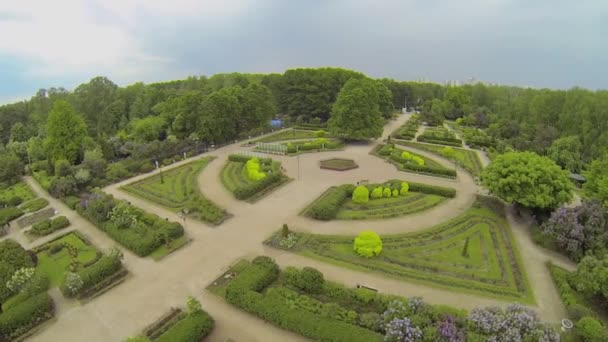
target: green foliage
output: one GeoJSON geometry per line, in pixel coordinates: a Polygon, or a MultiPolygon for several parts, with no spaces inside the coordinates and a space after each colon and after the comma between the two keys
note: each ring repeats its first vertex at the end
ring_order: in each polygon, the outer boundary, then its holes
{"type": "Polygon", "coordinates": [[[392,192],[390,188],[386,187],[385,187],[383,191],[383,197],[386,198],[390,198],[392,196],[392,192]]]}
{"type": "Polygon", "coordinates": [[[202,312],[202,307],[200,301],[199,301],[195,298],[191,296],[189,296],[186,303],[187,309],[188,314],[191,315],[197,314],[201,312],[202,312]]]}
{"type": "Polygon", "coordinates": [[[356,187],[354,191],[353,190],[352,199],[353,203],[362,204],[367,203],[369,200],[369,191],[367,187],[360,185],[356,187]]]}
{"type": "Polygon", "coordinates": [[[599,295],[604,297],[604,299],[608,299],[608,256],[600,258],[590,255],[586,255],[579,263],[575,275],[576,282],[575,282],[577,290],[593,295],[599,295]]]}
{"type": "Polygon", "coordinates": [[[584,174],[587,180],[583,187],[585,193],[588,197],[601,199],[605,206],[608,206],[608,173],[605,171],[608,170],[608,152],[600,159],[592,161],[587,172],[584,174]]]}
{"type": "Polygon", "coordinates": [[[71,166],[69,161],[65,159],[59,159],[55,161],[54,168],[54,175],[57,177],[63,177],[68,176],[72,174],[71,166]]]}
{"type": "Polygon", "coordinates": [[[47,293],[43,292],[33,296],[0,315],[0,335],[3,339],[10,340],[22,334],[38,323],[52,317],[53,313],[53,302],[51,298],[47,293]]]}
{"type": "Polygon", "coordinates": [[[4,301],[11,296],[14,292],[6,286],[7,282],[11,279],[13,275],[18,269],[25,268],[29,268],[34,266],[34,263],[29,255],[21,245],[13,240],[8,239],[0,242],[0,302],[4,301]]]}
{"type": "Polygon", "coordinates": [[[325,137],[327,134],[328,133],[324,130],[318,130],[314,132],[315,137],[320,138],[325,138],[325,137]]]}
{"type": "Polygon", "coordinates": [[[331,116],[328,122],[328,128],[333,136],[349,139],[358,140],[362,140],[379,137],[382,133],[383,122],[381,113],[379,107],[379,98],[376,85],[373,80],[367,79],[356,79],[352,78],[341,89],[333,106],[331,116]]]}
{"type": "Polygon", "coordinates": [[[32,225],[32,227],[29,232],[39,236],[42,236],[50,234],[56,231],[64,228],[70,225],[69,220],[64,216],[59,216],[54,218],[41,221],[36,223],[32,225]]]}
{"type": "Polygon", "coordinates": [[[266,174],[265,173],[260,171],[260,163],[258,159],[256,158],[251,158],[245,163],[245,167],[247,171],[248,178],[251,180],[255,181],[259,181],[265,178],[266,174]]]}
{"type": "Polygon", "coordinates": [[[144,118],[134,120],[130,122],[131,128],[131,135],[134,140],[142,142],[147,142],[159,139],[165,123],[162,117],[156,116],[149,116],[144,118]]]}
{"type": "Polygon", "coordinates": [[[398,197],[400,195],[400,191],[396,189],[395,188],[392,192],[392,197],[398,197]]]}
{"type": "Polygon", "coordinates": [[[310,207],[308,214],[312,217],[319,220],[330,220],[335,218],[341,206],[344,202],[352,193],[355,187],[349,184],[333,188],[326,193],[310,207]]]}
{"type": "Polygon", "coordinates": [[[24,167],[22,161],[18,157],[11,153],[4,152],[0,154],[0,183],[4,183],[10,185],[15,184],[23,173],[24,167]]]}
{"type": "Polygon", "coordinates": [[[409,189],[409,184],[406,182],[401,182],[401,186],[399,192],[400,195],[404,196],[408,193],[409,189]]]}
{"type": "Polygon", "coordinates": [[[383,188],[380,186],[378,186],[373,189],[371,193],[371,198],[374,199],[378,199],[383,197],[383,188]]]}
{"type": "Polygon", "coordinates": [[[299,290],[312,294],[317,294],[321,292],[325,281],[322,273],[315,269],[310,267],[305,267],[301,270],[291,267],[286,269],[283,275],[285,283],[290,286],[299,290]]]}
{"type": "Polygon", "coordinates": [[[354,243],[353,248],[357,254],[364,257],[369,258],[377,256],[381,253],[382,249],[382,241],[378,235],[378,234],[372,231],[363,231],[354,239],[354,243]]]}
{"type": "Polygon", "coordinates": [[[107,278],[119,271],[122,267],[121,261],[119,255],[107,255],[102,257],[92,265],[84,268],[77,273],[82,282],[82,284],[77,292],[71,291],[68,286],[70,281],[69,272],[66,275],[60,287],[60,288],[64,295],[69,296],[80,294],[94,287],[107,278]]]}
{"type": "Polygon", "coordinates": [[[575,173],[579,172],[583,164],[582,157],[582,144],[578,136],[567,136],[554,140],[551,144],[547,151],[547,156],[564,169],[575,173]]]}
{"type": "Polygon", "coordinates": [[[77,114],[69,103],[60,99],[54,103],[53,108],[48,115],[46,131],[47,131],[47,137],[45,141],[48,158],[53,161],[61,159],[65,159],[74,164],[79,158],[86,133],[86,126],[82,117],[77,114]]]}
{"type": "Polygon", "coordinates": [[[600,342],[605,341],[607,337],[606,332],[604,326],[600,322],[595,319],[591,317],[584,317],[574,324],[575,333],[581,342],[600,342]]]}
{"type": "Polygon", "coordinates": [[[553,209],[569,201],[572,197],[572,184],[563,170],[551,160],[531,152],[510,152],[496,157],[483,172],[482,176],[483,184],[494,194],[509,203],[517,203],[526,207],[535,208],[553,209]]]}
{"type": "MultiPolygon", "coordinates": [[[[274,161],[270,159],[265,158],[258,160],[258,163],[254,163],[249,165],[259,165],[259,170],[266,170],[267,174],[262,171],[255,171],[259,174],[265,174],[260,180],[254,180],[249,177],[249,171],[246,165],[251,158],[245,156],[229,155],[229,161],[222,170],[221,177],[222,182],[225,187],[234,194],[237,199],[248,200],[262,196],[279,184],[283,183],[287,179],[280,170],[280,163],[274,161]]],[[[253,166],[254,170],[258,166],[253,166]]]]}
{"type": "Polygon", "coordinates": [[[22,204],[21,204],[19,208],[25,212],[29,213],[31,212],[35,212],[48,206],[49,202],[44,198],[37,198],[28,201],[22,204]]]}
{"type": "MultiPolygon", "coordinates": [[[[453,147],[454,153],[453,157],[449,158],[461,166],[474,176],[478,176],[483,170],[483,166],[476,151],[453,147]]],[[[443,147],[435,145],[410,142],[400,142],[399,144],[430,152],[439,156],[443,156],[441,152],[443,147]]],[[[449,175],[453,175],[455,178],[455,171],[451,169],[449,175]]],[[[426,162],[428,165],[428,160],[426,162]]]]}
{"type": "Polygon", "coordinates": [[[19,217],[23,215],[24,213],[20,208],[14,207],[7,207],[5,208],[0,208],[0,226],[6,224],[19,217]]]}
{"type": "Polygon", "coordinates": [[[196,313],[188,315],[174,324],[173,326],[155,340],[155,342],[172,342],[176,341],[191,342],[196,342],[200,341],[211,332],[214,326],[214,320],[206,312],[202,310],[196,313]]]}
{"type": "Polygon", "coordinates": [[[34,274],[35,270],[34,268],[25,268],[25,267],[17,270],[6,283],[6,287],[13,292],[18,292],[22,289],[24,285],[30,281],[34,274]]]}

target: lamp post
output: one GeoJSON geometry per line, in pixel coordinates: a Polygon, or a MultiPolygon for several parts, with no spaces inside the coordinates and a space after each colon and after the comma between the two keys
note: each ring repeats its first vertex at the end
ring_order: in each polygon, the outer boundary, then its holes
{"type": "Polygon", "coordinates": [[[164,180],[162,172],[162,169],[159,164],[158,160],[155,160],[155,163],[158,170],[159,168],[159,172],[161,184],[164,184],[164,180]]]}

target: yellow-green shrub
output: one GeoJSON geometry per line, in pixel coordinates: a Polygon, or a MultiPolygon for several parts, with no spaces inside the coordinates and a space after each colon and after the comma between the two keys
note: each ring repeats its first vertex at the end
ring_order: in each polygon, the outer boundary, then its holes
{"type": "Polygon", "coordinates": [[[382,242],[378,234],[372,231],[363,231],[355,238],[353,248],[360,256],[371,258],[380,254],[382,250],[382,242]]]}

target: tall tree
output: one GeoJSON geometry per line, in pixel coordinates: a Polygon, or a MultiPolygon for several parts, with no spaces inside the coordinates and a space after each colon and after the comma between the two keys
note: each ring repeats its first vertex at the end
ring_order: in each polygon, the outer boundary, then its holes
{"type": "Polygon", "coordinates": [[[82,117],[77,114],[72,106],[67,101],[59,100],[53,106],[47,120],[47,136],[45,144],[49,160],[53,163],[57,160],[64,159],[74,163],[79,159],[82,146],[86,136],[86,126],[82,117]]]}
{"type": "Polygon", "coordinates": [[[10,136],[10,141],[13,142],[22,142],[27,140],[28,138],[28,134],[26,129],[23,123],[19,122],[17,122],[11,127],[10,136]]]}
{"type": "MultiPolygon", "coordinates": [[[[199,136],[204,140],[210,142],[219,143],[228,141],[235,138],[237,133],[236,126],[237,117],[241,110],[237,96],[235,96],[237,89],[224,88],[209,95],[201,105],[201,113],[199,125],[199,136]]],[[[235,88],[241,89],[237,85],[235,88]]]]}
{"type": "Polygon", "coordinates": [[[98,76],[92,79],[88,82],[77,87],[74,92],[75,103],[78,111],[83,114],[91,135],[101,137],[104,133],[107,134],[112,131],[112,118],[108,118],[103,114],[107,114],[106,109],[113,101],[117,86],[112,81],[105,77],[98,76]]]}
{"type": "Polygon", "coordinates": [[[433,99],[432,101],[428,101],[423,105],[421,113],[421,119],[429,125],[434,126],[438,126],[442,125],[444,120],[444,116],[447,111],[447,105],[445,102],[438,99],[433,99]]]}
{"type": "Polygon", "coordinates": [[[375,81],[368,79],[351,79],[341,89],[337,99],[332,108],[331,116],[328,122],[328,127],[332,134],[339,137],[356,140],[362,140],[372,138],[377,138],[381,136],[383,127],[383,120],[379,108],[379,101],[375,81]]]}
{"type": "Polygon", "coordinates": [[[582,145],[578,136],[569,136],[554,140],[550,147],[549,147],[547,155],[559,165],[565,169],[575,173],[579,172],[582,166],[582,145]]]}
{"type": "Polygon", "coordinates": [[[520,204],[525,207],[543,209],[553,209],[572,200],[572,185],[566,173],[549,158],[540,156],[532,152],[509,152],[495,157],[482,174],[482,182],[491,192],[507,202],[520,204]]]}
{"type": "Polygon", "coordinates": [[[264,127],[268,125],[270,120],[276,112],[276,109],[273,97],[269,89],[265,86],[257,84],[249,84],[241,93],[240,103],[242,112],[239,116],[239,131],[246,132],[259,127],[264,127]]]}
{"type": "Polygon", "coordinates": [[[393,103],[393,96],[391,92],[387,86],[380,80],[375,81],[376,88],[378,95],[378,99],[379,109],[383,118],[387,119],[391,118],[392,114],[394,110],[393,103]]]}
{"type": "Polygon", "coordinates": [[[466,112],[471,101],[470,97],[462,87],[450,86],[447,90],[445,94],[445,100],[449,106],[449,109],[446,113],[446,118],[451,120],[458,118],[463,117],[466,112]]]}
{"type": "Polygon", "coordinates": [[[592,198],[596,198],[602,201],[606,207],[608,204],[608,152],[603,158],[595,160],[590,164],[588,171],[584,173],[586,178],[586,182],[583,187],[586,195],[592,198]]]}

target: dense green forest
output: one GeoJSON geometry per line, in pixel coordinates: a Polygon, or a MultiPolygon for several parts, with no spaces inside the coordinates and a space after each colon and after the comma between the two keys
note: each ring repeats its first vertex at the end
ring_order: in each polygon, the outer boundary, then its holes
{"type": "MultiPolygon", "coordinates": [[[[439,125],[444,119],[455,120],[464,126],[479,128],[493,141],[491,148],[499,153],[511,150],[529,150],[551,158],[568,171],[579,172],[601,167],[608,142],[608,91],[593,91],[577,88],[566,90],[535,89],[478,84],[459,86],[444,86],[432,83],[402,82],[389,79],[373,80],[358,72],[337,68],[289,69],[284,74],[220,74],[152,84],[137,83],[120,88],[106,77],[96,77],[70,91],[62,88],[40,89],[30,100],[0,106],[0,141],[3,145],[2,158],[9,161],[3,165],[31,164],[34,171],[44,170],[48,176],[55,174],[57,161],[66,161],[71,165],[85,165],[92,182],[99,177],[109,182],[124,178],[128,174],[144,171],[150,167],[133,165],[134,160],[166,159],[184,153],[197,153],[205,146],[224,143],[258,134],[269,129],[269,119],[280,116],[286,125],[316,121],[330,121],[332,111],[336,113],[333,122],[341,122],[352,127],[333,127],[334,133],[346,138],[370,138],[378,135],[378,121],[374,119],[365,124],[354,122],[348,115],[354,112],[372,112],[388,119],[395,108],[420,109],[424,121],[439,125]],[[341,101],[336,101],[350,79],[361,80],[354,89],[346,89],[341,101]],[[119,166],[108,167],[106,162],[129,160],[123,171],[119,166]],[[359,127],[368,129],[362,136],[359,127]]],[[[0,174],[5,181],[12,172],[4,167],[0,174]]],[[[601,193],[602,181],[591,183],[601,193]]]]}

